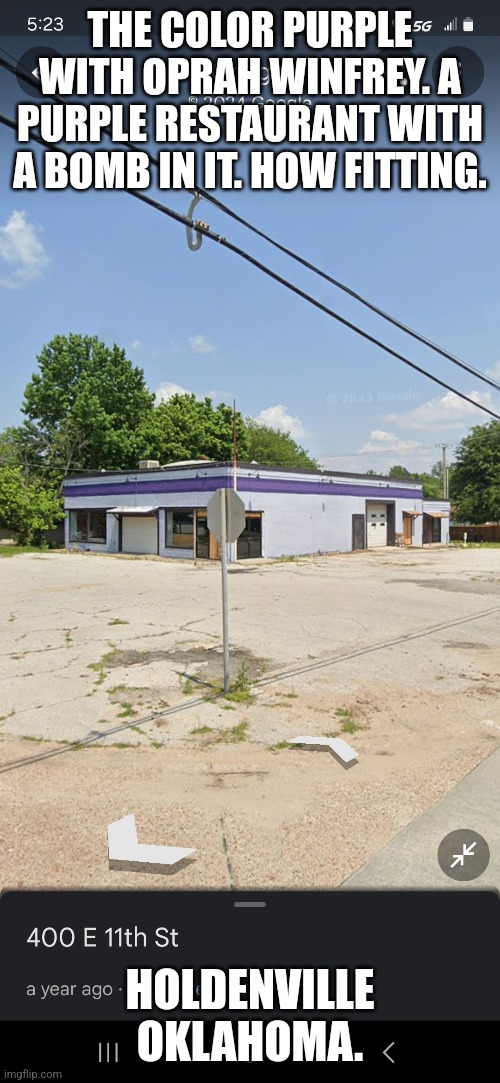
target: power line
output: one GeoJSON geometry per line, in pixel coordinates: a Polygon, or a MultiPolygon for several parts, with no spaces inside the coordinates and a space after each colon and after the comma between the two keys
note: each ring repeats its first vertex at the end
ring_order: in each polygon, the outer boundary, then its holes
{"type": "MultiPolygon", "coordinates": [[[[479,403],[421,367],[342,316],[252,256],[247,252],[211,230],[208,226],[200,222],[196,222],[136,190],[124,189],[126,193],[181,224],[184,228],[188,226],[196,232],[220,245],[243,259],[266,275],[341,324],[430,380],[495,419],[500,421],[500,414],[479,403]]],[[[0,122],[16,132],[17,128],[16,122],[0,113],[0,122]]],[[[52,149],[51,145],[41,137],[32,133],[32,139],[48,149],[52,149]]]]}
{"type": "MultiPolygon", "coordinates": [[[[496,390],[500,391],[500,383],[474,367],[463,361],[368,300],[350,287],[331,276],[320,268],[286,246],[282,244],[238,214],[199,185],[193,190],[216,208],[290,258],[351,297],[389,323],[418,341],[496,390]]],[[[18,74],[35,88],[39,89],[39,82],[25,68],[25,74],[19,74],[19,67],[8,63],[0,58],[0,64],[13,74],[18,74]]],[[[138,152],[146,153],[151,163],[159,170],[159,161],[144,147],[140,148],[130,141],[117,140],[116,144],[138,152]]],[[[69,104],[68,99],[58,94],[48,95],[56,103],[69,104]]],[[[4,49],[0,47],[0,51],[14,61],[13,57],[4,49]]],[[[111,128],[103,128],[103,134],[111,135],[111,128]]]]}
{"type": "MultiPolygon", "coordinates": [[[[212,231],[208,225],[198,221],[194,221],[137,190],[124,189],[128,194],[170,218],[221,245],[255,267],[263,273],[338,322],[427,378],[495,419],[500,421],[500,415],[466,395],[421,367],[342,316],[282,276],[238,246],[212,231]]],[[[0,113],[0,123],[17,132],[17,124],[11,119],[0,113]]],[[[33,133],[31,137],[34,141],[51,150],[52,146],[40,136],[33,133]]],[[[0,57],[0,64],[11,69],[0,57]]]]}

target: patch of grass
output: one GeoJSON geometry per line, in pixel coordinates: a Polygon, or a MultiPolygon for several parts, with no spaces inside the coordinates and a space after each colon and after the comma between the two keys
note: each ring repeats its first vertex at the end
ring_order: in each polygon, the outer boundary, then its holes
{"type": "Polygon", "coordinates": [[[205,735],[213,732],[212,728],[208,726],[202,726],[191,730],[191,735],[205,735]]]}
{"type": "Polygon", "coordinates": [[[5,557],[11,557],[27,553],[40,553],[41,549],[37,547],[33,546],[4,545],[0,545],[0,558],[5,557]]]}
{"type": "Polygon", "coordinates": [[[89,664],[88,668],[94,670],[98,675],[95,685],[99,685],[102,684],[106,678],[106,669],[120,652],[113,644],[112,646],[112,650],[108,652],[97,662],[89,664]]]}
{"type": "Polygon", "coordinates": [[[124,749],[136,747],[132,743],[122,742],[117,742],[119,743],[115,743],[111,746],[114,748],[120,749],[124,749]]]}
{"type": "Polygon", "coordinates": [[[247,739],[247,735],[248,723],[242,721],[235,726],[229,729],[219,731],[216,739],[218,743],[240,743],[247,739]]]}
{"type": "Polygon", "coordinates": [[[138,726],[132,725],[131,724],[130,729],[130,730],[142,736],[143,735],[143,731],[138,726]]]}
{"type": "Polygon", "coordinates": [[[121,703],[122,710],[119,713],[117,717],[120,718],[125,718],[133,716],[137,714],[137,711],[135,710],[130,702],[121,703]]]}
{"type": "Polygon", "coordinates": [[[500,542],[469,542],[465,543],[462,541],[455,540],[450,542],[449,545],[452,547],[466,548],[470,549],[485,548],[500,548],[500,542]]]}
{"type": "Polygon", "coordinates": [[[355,732],[360,728],[356,723],[350,711],[346,709],[340,708],[336,710],[336,716],[342,719],[341,726],[341,732],[351,734],[355,732]]]}
{"type": "Polygon", "coordinates": [[[241,703],[252,703],[254,698],[251,694],[251,682],[247,665],[243,662],[229,691],[225,694],[225,698],[232,702],[241,703]]]}
{"type": "Polygon", "coordinates": [[[158,749],[158,748],[162,748],[164,747],[164,743],[159,741],[151,741],[150,744],[154,747],[158,749]]]}
{"type": "Polygon", "coordinates": [[[281,741],[277,742],[269,747],[269,751],[273,752],[277,752],[282,750],[297,747],[291,743],[284,740],[281,741]]]}
{"type": "Polygon", "coordinates": [[[128,625],[130,621],[119,619],[120,618],[115,618],[109,621],[108,620],[108,625],[111,626],[124,625],[128,625]]]}
{"type": "Polygon", "coordinates": [[[0,716],[0,722],[2,722],[13,716],[15,713],[15,709],[11,709],[9,712],[4,715],[0,716]]]}
{"type": "Polygon", "coordinates": [[[192,695],[197,691],[191,679],[187,678],[183,686],[182,691],[184,695],[192,695]]]}
{"type": "Polygon", "coordinates": [[[235,711],[237,707],[235,707],[230,704],[222,704],[221,706],[223,710],[228,711],[235,711]]]}
{"type": "Polygon", "coordinates": [[[292,699],[299,698],[297,694],[293,692],[289,693],[281,693],[280,695],[284,698],[292,699]]]}
{"type": "Polygon", "coordinates": [[[15,615],[12,613],[10,613],[9,618],[8,618],[10,623],[16,620],[17,619],[15,615]]]}
{"type": "Polygon", "coordinates": [[[297,558],[297,557],[293,555],[285,556],[287,555],[283,555],[277,558],[276,557],[276,562],[296,562],[297,558]]]}
{"type": "Polygon", "coordinates": [[[40,743],[46,740],[42,737],[38,737],[29,735],[23,735],[21,739],[25,741],[28,741],[36,743],[40,743]]]}
{"type": "Polygon", "coordinates": [[[73,641],[71,635],[71,629],[64,629],[65,635],[65,644],[68,648],[69,647],[73,641]]]}
{"type": "Polygon", "coordinates": [[[100,718],[102,719],[98,719],[96,724],[108,725],[108,720],[106,719],[100,718]]]}

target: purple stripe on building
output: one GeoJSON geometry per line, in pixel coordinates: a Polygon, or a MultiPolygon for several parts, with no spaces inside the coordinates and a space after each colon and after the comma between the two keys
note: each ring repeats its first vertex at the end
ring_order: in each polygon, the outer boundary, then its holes
{"type": "MultiPolygon", "coordinates": [[[[406,499],[422,499],[422,490],[378,485],[356,485],[339,483],[329,480],[307,481],[245,477],[238,477],[238,492],[243,493],[253,492],[301,495],[342,496],[358,496],[375,500],[406,499]]],[[[205,492],[211,493],[220,488],[232,488],[234,482],[230,476],[191,478],[182,480],[132,481],[103,483],[93,485],[75,484],[68,481],[65,485],[65,496],[71,498],[134,495],[205,492]]]]}

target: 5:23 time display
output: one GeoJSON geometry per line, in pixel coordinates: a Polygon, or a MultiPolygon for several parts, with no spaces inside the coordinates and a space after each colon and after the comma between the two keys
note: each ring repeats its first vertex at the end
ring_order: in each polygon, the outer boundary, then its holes
{"type": "Polygon", "coordinates": [[[31,32],[37,31],[48,32],[61,32],[63,29],[63,17],[43,17],[39,18],[35,17],[30,17],[27,21],[27,29],[31,32]]]}

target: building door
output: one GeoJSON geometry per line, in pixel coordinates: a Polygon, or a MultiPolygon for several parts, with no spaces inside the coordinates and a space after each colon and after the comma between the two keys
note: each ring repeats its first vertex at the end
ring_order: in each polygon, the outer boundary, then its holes
{"type": "Polygon", "coordinates": [[[196,516],[196,557],[200,559],[209,559],[210,555],[210,533],[208,528],[206,515],[201,515],[197,511],[196,516]]]}
{"type": "Polygon", "coordinates": [[[413,517],[403,513],[403,540],[405,545],[412,545],[412,540],[413,517]]]}
{"type": "Polygon", "coordinates": [[[387,506],[382,504],[367,504],[366,512],[367,518],[367,548],[387,546],[387,506]]]}
{"type": "Polygon", "coordinates": [[[441,543],[441,537],[442,525],[441,518],[437,517],[432,519],[432,543],[441,543]]]}
{"type": "Polygon", "coordinates": [[[243,559],[260,558],[262,555],[262,518],[261,513],[251,513],[246,515],[245,520],[245,529],[239,537],[237,543],[237,559],[243,559]]]}
{"type": "Polygon", "coordinates": [[[122,520],[122,532],[121,549],[122,553],[149,555],[158,555],[158,521],[156,516],[124,516],[122,520]]]}
{"type": "Polygon", "coordinates": [[[352,550],[355,551],[365,549],[365,516],[358,514],[354,514],[352,517],[352,550]]]}

